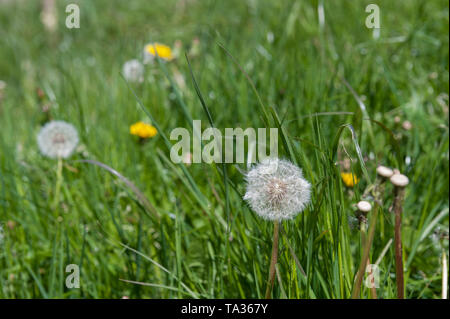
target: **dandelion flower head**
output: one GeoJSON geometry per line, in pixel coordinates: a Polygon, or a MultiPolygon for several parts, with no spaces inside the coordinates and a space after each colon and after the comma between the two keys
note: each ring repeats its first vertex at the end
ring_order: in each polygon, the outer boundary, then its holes
{"type": "Polygon", "coordinates": [[[170,47],[163,44],[157,43],[150,43],[145,46],[144,51],[144,63],[148,63],[152,61],[157,56],[162,59],[168,61],[172,60],[174,57],[172,51],[170,47]]]}
{"type": "Polygon", "coordinates": [[[267,158],[252,168],[246,175],[247,187],[244,198],[252,209],[261,217],[268,220],[278,220],[291,219],[304,210],[310,200],[310,183],[304,179],[301,169],[288,161],[275,158],[267,158]]]}
{"type": "Polygon", "coordinates": [[[143,76],[144,72],[144,67],[138,60],[134,59],[128,61],[124,63],[122,70],[125,79],[130,82],[142,82],[144,78],[143,76]]]}
{"type": "Polygon", "coordinates": [[[141,138],[149,138],[154,137],[157,133],[157,129],[151,125],[143,122],[138,122],[130,126],[130,134],[137,136],[141,138]]]}
{"type": "Polygon", "coordinates": [[[74,151],[79,141],[77,130],[73,125],[63,121],[51,121],[43,126],[38,134],[37,139],[39,148],[43,155],[53,158],[68,158],[74,151]]]}
{"type": "Polygon", "coordinates": [[[342,172],[341,175],[341,177],[344,183],[347,187],[353,187],[359,182],[359,178],[357,176],[350,172],[342,172]]]}

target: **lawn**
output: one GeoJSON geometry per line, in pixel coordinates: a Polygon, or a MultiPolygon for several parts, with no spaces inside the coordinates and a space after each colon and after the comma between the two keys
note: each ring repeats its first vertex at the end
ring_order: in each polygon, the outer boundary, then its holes
{"type": "MultiPolygon", "coordinates": [[[[395,189],[389,181],[383,182],[375,170],[381,165],[396,169],[410,179],[398,204],[402,208],[401,239],[405,298],[441,298],[447,289],[449,206],[449,1],[437,1],[209,0],[101,0],[57,1],[49,19],[41,13],[43,0],[0,0],[0,298],[264,298],[269,274],[274,223],[259,217],[243,198],[246,191],[246,174],[252,167],[244,163],[173,163],[170,154],[172,129],[185,128],[192,134],[193,120],[201,120],[202,130],[213,126],[223,132],[228,128],[278,128],[278,156],[299,166],[311,187],[311,198],[306,208],[292,219],[281,221],[272,298],[398,298],[395,246],[395,189]],[[43,125],[55,119],[73,124],[80,138],[74,153],[64,160],[45,157],[38,147],[37,137],[43,125]],[[141,81],[130,81],[122,67],[129,60],[143,61],[143,49],[148,43],[161,43],[171,48],[171,60],[156,54],[144,67],[141,81]],[[378,287],[370,290],[362,276],[361,292],[355,294],[357,275],[367,246],[370,263],[379,266],[378,287]],[[158,133],[147,139],[130,134],[130,126],[140,121],[151,124],[158,133]],[[371,3],[379,5],[380,30],[366,28],[366,6],[371,3]],[[80,14],[80,28],[66,28],[66,5],[77,3],[80,14]],[[374,207],[359,228],[355,204],[364,199],[374,207]],[[79,289],[66,285],[68,264],[79,268],[79,289]],[[354,179],[344,179],[342,173],[353,174],[354,179]]],[[[245,143],[246,160],[252,147],[245,143]]]]}

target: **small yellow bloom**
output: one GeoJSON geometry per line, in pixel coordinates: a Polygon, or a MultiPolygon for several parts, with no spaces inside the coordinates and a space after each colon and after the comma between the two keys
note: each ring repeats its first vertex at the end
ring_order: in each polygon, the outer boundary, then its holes
{"type": "Polygon", "coordinates": [[[359,181],[359,178],[355,175],[349,172],[342,172],[341,175],[342,179],[344,183],[347,187],[352,187],[356,185],[359,181]]]}
{"type": "Polygon", "coordinates": [[[138,122],[130,126],[130,134],[138,136],[141,138],[149,138],[154,137],[157,133],[157,129],[151,125],[143,122],[138,122]]]}
{"type": "Polygon", "coordinates": [[[163,44],[157,43],[146,44],[144,51],[147,53],[151,56],[154,57],[157,55],[161,58],[168,61],[172,60],[174,57],[172,53],[172,51],[170,47],[163,44]]]}

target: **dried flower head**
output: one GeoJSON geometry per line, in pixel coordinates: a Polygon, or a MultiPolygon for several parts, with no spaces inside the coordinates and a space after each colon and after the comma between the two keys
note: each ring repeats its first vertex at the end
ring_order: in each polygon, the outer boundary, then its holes
{"type": "Polygon", "coordinates": [[[385,178],[389,178],[394,174],[393,170],[387,167],[381,165],[377,167],[376,171],[378,175],[385,178]]]}
{"type": "Polygon", "coordinates": [[[143,78],[144,71],[144,67],[138,60],[134,59],[128,61],[124,63],[122,70],[125,79],[130,82],[143,82],[144,76],[143,78]]]}
{"type": "Polygon", "coordinates": [[[46,156],[53,158],[67,158],[73,153],[79,141],[77,130],[73,125],[63,121],[51,121],[42,127],[37,137],[38,145],[41,152],[46,156]]]}
{"type": "Polygon", "coordinates": [[[408,131],[412,129],[412,123],[409,121],[404,121],[402,124],[403,129],[408,131]]]}
{"type": "Polygon", "coordinates": [[[310,183],[304,179],[301,169],[294,165],[288,161],[275,158],[267,158],[252,168],[246,175],[247,187],[244,198],[249,204],[252,209],[261,217],[268,220],[276,220],[291,219],[303,210],[310,201],[310,183]]]}
{"type": "Polygon", "coordinates": [[[397,173],[399,174],[394,174],[390,179],[391,182],[394,186],[399,187],[404,187],[408,185],[409,181],[408,177],[404,176],[406,175],[401,174],[397,173]]]}
{"type": "Polygon", "coordinates": [[[357,176],[350,172],[342,172],[341,175],[341,177],[344,183],[347,187],[352,187],[356,185],[359,181],[359,179],[357,176]]]}
{"type": "Polygon", "coordinates": [[[372,205],[369,202],[365,201],[359,201],[356,206],[359,211],[363,213],[367,213],[372,209],[372,205]]]}
{"type": "Polygon", "coordinates": [[[156,57],[157,56],[163,60],[169,61],[173,59],[174,59],[171,48],[170,47],[163,44],[157,43],[150,43],[145,46],[144,51],[144,63],[149,63],[153,61],[156,57]]]}
{"type": "Polygon", "coordinates": [[[148,138],[154,137],[157,133],[157,129],[151,125],[143,122],[138,122],[130,126],[130,134],[138,136],[143,139],[148,138]]]}

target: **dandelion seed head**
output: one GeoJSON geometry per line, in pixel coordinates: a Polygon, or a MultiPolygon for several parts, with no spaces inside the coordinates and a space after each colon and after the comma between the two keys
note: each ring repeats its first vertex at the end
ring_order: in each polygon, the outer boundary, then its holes
{"type": "Polygon", "coordinates": [[[252,209],[261,217],[268,220],[278,220],[291,219],[304,210],[310,200],[310,183],[304,179],[301,169],[294,165],[288,161],[275,158],[267,158],[252,168],[246,175],[247,187],[244,198],[252,209]]]}
{"type": "Polygon", "coordinates": [[[74,151],[79,141],[78,134],[74,126],[64,121],[51,121],[42,127],[37,137],[38,144],[39,148],[43,155],[52,158],[68,158],[74,151]]]}
{"type": "Polygon", "coordinates": [[[138,60],[134,59],[128,61],[124,63],[122,70],[125,79],[130,82],[143,82],[144,68],[142,64],[138,60]]]}

